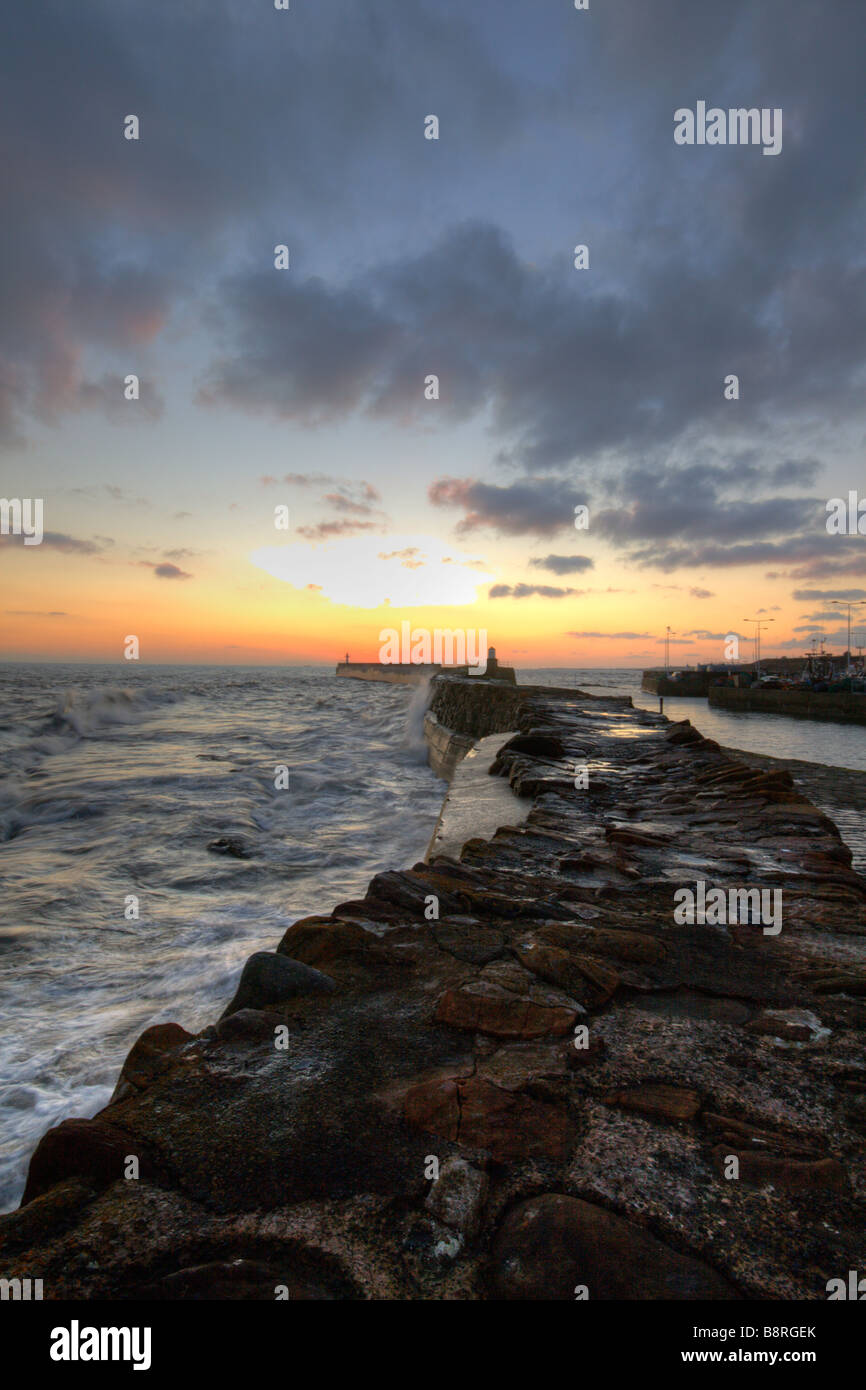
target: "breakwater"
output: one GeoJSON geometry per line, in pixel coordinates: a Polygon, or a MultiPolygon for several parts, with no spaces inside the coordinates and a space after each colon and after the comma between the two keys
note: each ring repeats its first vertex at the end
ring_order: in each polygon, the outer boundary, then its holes
{"type": "Polygon", "coordinates": [[[92,1120],[69,1120],[49,1131],[33,1156],[23,1207],[0,1221],[0,1266],[6,1277],[41,1277],[47,1298],[274,1298],[278,1286],[295,1298],[573,1299],[580,1284],[591,1299],[826,1299],[828,1280],[866,1266],[866,1066],[866,887],[833,823],[796,790],[788,773],[751,768],[690,728],[613,700],[525,687],[508,713],[507,697],[452,677],[435,682],[434,713],[442,728],[467,738],[490,736],[489,722],[515,718],[514,735],[497,744],[488,775],[501,778],[527,809],[526,818],[410,868],[375,875],[364,896],[293,923],[274,950],[253,955],[223,1016],[194,1036],[177,1023],[147,1029],[129,1054],[110,1104],[92,1120]],[[749,920],[718,926],[676,919],[674,894],[695,883],[783,892],[783,929],[771,937],[749,920]]]}
{"type": "MultiPolygon", "coordinates": [[[[396,684],[420,685],[440,674],[469,674],[465,666],[447,667],[427,663],[343,662],[337,664],[335,673],[337,677],[396,684]]],[[[514,685],[517,680],[513,668],[501,666],[492,653],[488,658],[485,670],[474,673],[472,679],[478,681],[492,681],[514,685]]]]}
{"type": "Polygon", "coordinates": [[[723,687],[709,686],[708,698],[710,706],[732,711],[782,714],[795,717],[866,725],[866,694],[855,692],[818,692],[797,690],[723,687]]]}
{"type": "Polygon", "coordinates": [[[707,695],[711,679],[717,678],[706,672],[685,673],[680,679],[675,680],[663,672],[647,670],[642,673],[641,689],[646,692],[666,696],[702,697],[707,695]]]}
{"type": "Polygon", "coordinates": [[[419,685],[443,671],[441,666],[432,664],[361,662],[342,662],[337,664],[335,673],[337,677],[396,684],[419,685]]]}

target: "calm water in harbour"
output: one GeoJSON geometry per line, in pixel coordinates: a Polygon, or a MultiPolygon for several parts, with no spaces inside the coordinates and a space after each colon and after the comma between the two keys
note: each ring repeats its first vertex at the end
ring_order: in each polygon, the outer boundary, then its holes
{"type": "MultiPolygon", "coordinates": [[[[701,733],[725,746],[786,759],[795,759],[866,772],[866,727],[751,713],[734,713],[710,708],[706,699],[664,697],[664,713],[672,720],[688,718],[701,733]]],[[[658,712],[659,696],[640,691],[641,670],[545,670],[519,671],[516,678],[521,683],[572,685],[593,694],[629,695],[637,707],[658,712]]]]}
{"type": "MultiPolygon", "coordinates": [[[[424,692],[405,687],[336,679],[332,667],[250,668],[150,667],[0,665],[0,1211],[18,1203],[30,1153],[45,1129],[68,1115],[90,1116],[107,1102],[126,1052],[145,1026],[171,1019],[195,1031],[216,1018],[233,991],[242,963],[253,950],[274,948],[293,920],[362,894],[374,872],[410,864],[424,855],[445,789],[428,768],[422,732],[424,692]],[[245,858],[214,854],[207,845],[223,836],[238,841],[245,858]],[[289,767],[289,790],[273,785],[277,765],[289,767]],[[124,915],[130,894],[140,901],[137,921],[124,915]]],[[[866,729],[708,710],[706,701],[665,701],[666,714],[689,718],[702,732],[728,746],[866,772],[866,729]]],[[[640,693],[640,671],[519,671],[520,682],[572,685],[596,694],[629,694],[640,707],[657,710],[658,698],[640,693]]]]}

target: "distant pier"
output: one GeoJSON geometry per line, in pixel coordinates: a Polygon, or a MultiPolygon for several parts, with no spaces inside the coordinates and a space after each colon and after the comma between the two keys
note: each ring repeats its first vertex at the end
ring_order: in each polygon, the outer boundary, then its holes
{"type": "Polygon", "coordinates": [[[678,679],[674,679],[667,671],[644,670],[642,677],[641,689],[646,692],[663,696],[676,696],[707,697],[711,679],[718,679],[718,673],[699,671],[683,673],[678,679]]]}
{"type": "Polygon", "coordinates": [[[345,661],[337,663],[335,673],[337,677],[389,683],[417,685],[439,674],[472,675],[475,679],[505,682],[512,685],[516,684],[515,669],[499,665],[495,650],[492,646],[488,652],[485,669],[476,671],[464,665],[450,666],[432,663],[389,663],[376,661],[364,662],[353,662],[348,659],[348,653],[345,661]]]}
{"type": "Polygon", "coordinates": [[[447,669],[435,664],[392,663],[388,664],[377,662],[344,662],[337,663],[335,675],[339,677],[390,683],[417,685],[447,669]]]}

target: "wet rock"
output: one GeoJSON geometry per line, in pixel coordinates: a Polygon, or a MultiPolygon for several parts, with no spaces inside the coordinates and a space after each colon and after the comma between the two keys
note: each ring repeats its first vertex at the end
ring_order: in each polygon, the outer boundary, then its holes
{"type": "Polygon", "coordinates": [[[242,859],[247,859],[251,856],[244,843],[239,837],[231,836],[222,836],[208,843],[207,850],[212,853],[242,859]]]}
{"type": "Polygon", "coordinates": [[[3,1217],[0,1238],[0,1249],[5,1257],[12,1251],[37,1245],[50,1236],[61,1236],[80,1214],[82,1208],[94,1199],[98,1188],[82,1177],[70,1177],[55,1183],[46,1191],[33,1197],[24,1205],[3,1217]]]}
{"type": "Polygon", "coordinates": [[[156,1168],[146,1147],[122,1129],[99,1117],[92,1119],[69,1119],[46,1131],[31,1159],[21,1206],[26,1205],[65,1179],[78,1176],[97,1190],[123,1178],[127,1158],[132,1155],[139,1159],[139,1177],[147,1178],[155,1176],[156,1168]]]}
{"type": "Polygon", "coordinates": [[[573,1197],[551,1193],[530,1199],[513,1210],[505,1220],[495,1242],[492,1270],[495,1293],[502,1299],[574,1301],[578,1287],[585,1287],[589,1300],[664,1300],[737,1299],[739,1295],[721,1275],[698,1259],[675,1252],[643,1228],[600,1207],[573,1197]]]}
{"type": "Polygon", "coordinates": [[[495,987],[479,984],[447,992],[438,1001],[434,1017],[437,1022],[461,1029],[481,1032],[498,1037],[525,1040],[549,1035],[560,1036],[571,1030],[577,1017],[576,1011],[534,1004],[528,997],[515,995],[495,987]]]}
{"type": "Polygon", "coordinates": [[[554,734],[548,734],[537,731],[531,731],[525,734],[518,735],[503,746],[499,754],[500,759],[505,753],[516,752],[522,753],[536,759],[563,759],[567,754],[561,738],[554,734]]]}
{"type": "Polygon", "coordinates": [[[277,948],[277,954],[318,967],[367,950],[376,940],[355,922],[318,916],[313,916],[296,921],[285,933],[277,948]]]}
{"type": "Polygon", "coordinates": [[[405,1098],[404,1116],[411,1126],[450,1141],[487,1151],[497,1161],[546,1157],[563,1159],[568,1151],[568,1121],[561,1109],[520,1092],[509,1091],[477,1076],[462,1080],[432,1080],[412,1088],[405,1098]]]}
{"type": "Polygon", "coordinates": [[[562,989],[570,996],[587,1007],[596,1009],[602,1007],[612,997],[620,982],[620,977],[613,969],[587,956],[578,957],[572,953],[534,941],[529,941],[516,946],[515,952],[521,964],[552,984],[562,989]]]}
{"type": "Polygon", "coordinates": [[[569,1149],[569,1127],[567,1117],[559,1107],[537,1100],[522,1092],[510,1092],[481,1078],[471,1078],[460,1087],[461,1111],[457,1138],[460,1143],[488,1151],[494,1159],[501,1162],[513,1159],[546,1158],[563,1160],[569,1149]]]}
{"type": "Polygon", "coordinates": [[[659,1083],[651,1083],[644,1085],[611,1093],[604,1097],[605,1104],[637,1112],[650,1118],[678,1122],[690,1121],[700,1112],[701,1100],[698,1091],[659,1083]]]}
{"type": "Polygon", "coordinates": [[[590,1034],[588,1047],[576,1047],[572,1041],[565,1050],[566,1064],[570,1070],[578,1070],[589,1067],[606,1059],[608,1052],[604,1039],[590,1034]]]}
{"type": "Polygon", "coordinates": [[[810,981],[811,990],[817,994],[843,993],[857,996],[866,995],[866,968],[861,967],[856,969],[840,969],[821,972],[812,975],[810,981]]]}
{"type": "Polygon", "coordinates": [[[421,865],[417,871],[394,872],[390,871],[376,875],[369,886],[368,894],[393,905],[421,921],[425,921],[425,909],[428,896],[433,893],[438,897],[440,914],[461,913],[466,905],[465,897],[456,884],[457,891],[451,891],[443,884],[442,876],[430,871],[427,866],[421,865]]]}
{"type": "Polygon", "coordinates": [[[826,1137],[820,1134],[796,1132],[716,1113],[712,1111],[705,1111],[702,1117],[703,1123],[713,1136],[721,1140],[733,1151],[746,1149],[754,1152],[773,1153],[778,1156],[808,1159],[825,1156],[827,1148],[826,1137]]]}
{"type": "Polygon", "coordinates": [[[739,1165],[738,1180],[757,1186],[772,1186],[794,1192],[834,1191],[843,1193],[849,1186],[844,1166],[837,1159],[827,1158],[812,1161],[802,1160],[751,1150],[736,1149],[720,1146],[713,1150],[714,1167],[721,1176],[727,1177],[726,1167],[730,1157],[736,1157],[739,1165]]]}
{"type": "Polygon", "coordinates": [[[450,1141],[456,1141],[460,1126],[460,1099],[457,1080],[453,1078],[437,1078],[419,1083],[407,1092],[404,1103],[404,1113],[407,1123],[414,1128],[450,1141]]]}
{"type": "Polygon", "coordinates": [[[522,1090],[530,1082],[565,1076],[569,1066],[569,1052],[574,1050],[569,1042],[546,1043],[530,1042],[500,1047],[478,1063],[478,1075],[505,1089],[522,1090]]]}
{"type": "Polygon", "coordinates": [[[114,1103],[137,1091],[143,1090],[154,1079],[172,1066],[177,1049],[187,1043],[194,1041],[194,1036],[177,1024],[170,1022],[149,1027],[141,1034],[125,1060],[116,1086],[109,1103],[114,1103]]]}
{"type": "Polygon", "coordinates": [[[666,993],[644,997],[635,1002],[635,1008],[644,1013],[659,1015],[673,1019],[704,1020],[735,1026],[744,1024],[750,1017],[751,1009],[740,1000],[712,997],[683,990],[672,994],[666,993]]]}
{"type": "Polygon", "coordinates": [[[656,963],[663,961],[667,954],[664,946],[658,939],[645,934],[624,930],[609,930],[601,927],[594,928],[567,923],[546,924],[538,930],[537,935],[539,939],[565,950],[589,951],[594,955],[637,964],[656,963]]]}
{"type": "Polygon", "coordinates": [[[401,1253],[406,1263],[411,1269],[417,1285],[422,1285],[432,1277],[434,1281],[443,1269],[459,1257],[464,1247],[464,1237],[462,1233],[445,1224],[428,1211],[413,1213],[404,1224],[401,1245],[401,1253]]]}
{"type": "Polygon", "coordinates": [[[667,743],[675,746],[699,743],[703,740],[701,734],[692,727],[689,720],[685,720],[673,725],[672,729],[667,733],[666,738],[667,743]]]}
{"type": "Polygon", "coordinates": [[[458,1231],[467,1239],[471,1239],[479,1230],[489,1183],[487,1174],[456,1155],[450,1155],[441,1164],[439,1177],[433,1184],[425,1202],[428,1211],[446,1225],[458,1231]]]}
{"type": "Polygon", "coordinates": [[[234,1013],[223,1017],[216,1025],[214,1031],[216,1037],[221,1041],[242,1040],[256,1041],[273,1040],[277,1022],[272,1012],[243,1008],[234,1013]]]}
{"type": "Polygon", "coordinates": [[[345,1278],[330,1280],[305,1273],[299,1275],[292,1266],[293,1260],[282,1263],[244,1257],[237,1257],[188,1266],[174,1271],[159,1279],[134,1290],[135,1297],[151,1301],[264,1301],[273,1302],[279,1298],[291,1301],[326,1301],[351,1296],[351,1286],[345,1278]]]}
{"type": "Polygon", "coordinates": [[[819,1018],[809,1010],[801,1009],[763,1010],[746,1024],[746,1031],[762,1036],[769,1037],[788,1043],[808,1043],[822,1041],[829,1037],[830,1030],[823,1027],[819,1018]]]}
{"type": "Polygon", "coordinates": [[[261,1009],[305,995],[333,993],[335,987],[333,980],[323,973],[295,960],[280,955],[258,951],[247,960],[235,995],[220,1018],[225,1019],[243,1009],[261,1009]]]}
{"type": "Polygon", "coordinates": [[[473,918],[452,918],[431,924],[432,934],[440,948],[458,959],[474,965],[484,965],[500,957],[505,949],[505,933],[473,918]]]}
{"type": "Polygon", "coordinates": [[[605,832],[607,840],[615,846],[629,846],[654,848],[670,842],[673,837],[671,833],[642,827],[637,825],[627,826],[607,826],[605,832]]]}

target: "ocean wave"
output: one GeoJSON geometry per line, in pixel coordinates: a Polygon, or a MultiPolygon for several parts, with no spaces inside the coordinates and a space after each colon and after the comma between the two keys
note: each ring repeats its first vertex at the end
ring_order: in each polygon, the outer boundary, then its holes
{"type": "Polygon", "coordinates": [[[361,895],[374,872],[417,860],[428,843],[443,792],[425,762],[422,732],[426,690],[338,681],[330,672],[270,669],[248,676],[215,668],[136,668],[118,680],[112,668],[10,667],[0,670],[0,857],[0,1120],[0,1211],[19,1198],[27,1159],[47,1126],[71,1114],[89,1115],[105,1103],[124,1057],[143,1027],[172,1019],[195,1031],[220,1014],[250,951],[273,950],[291,921],[361,895]],[[208,849],[218,839],[239,838],[250,857],[240,860],[208,849]],[[275,767],[289,766],[290,786],[275,787],[275,767]],[[126,916],[131,894],[138,916],[126,916]]]}
{"type": "Polygon", "coordinates": [[[107,687],[91,690],[69,690],[57,700],[56,709],[46,718],[44,731],[68,732],[78,737],[91,737],[116,725],[133,723],[149,716],[158,707],[176,702],[177,696],[171,691],[156,691],[151,688],[136,690],[120,687],[107,687]]]}

